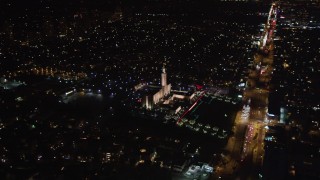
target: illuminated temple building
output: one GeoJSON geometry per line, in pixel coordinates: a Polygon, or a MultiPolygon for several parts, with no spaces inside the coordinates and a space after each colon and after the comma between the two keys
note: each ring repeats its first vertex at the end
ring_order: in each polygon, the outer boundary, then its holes
{"type": "Polygon", "coordinates": [[[146,95],[143,99],[143,101],[142,106],[146,108],[147,109],[152,109],[154,105],[159,103],[165,97],[169,95],[171,91],[171,84],[167,84],[167,75],[165,67],[162,68],[161,79],[161,89],[155,93],[149,94],[151,95],[146,95]]]}

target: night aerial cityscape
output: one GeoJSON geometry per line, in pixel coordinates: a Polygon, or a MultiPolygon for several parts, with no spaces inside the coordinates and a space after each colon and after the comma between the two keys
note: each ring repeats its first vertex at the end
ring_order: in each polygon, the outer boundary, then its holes
{"type": "Polygon", "coordinates": [[[320,179],[320,0],[103,0],[0,0],[0,179],[18,180],[52,179],[163,180],[186,180],[190,179],[207,180],[224,179],[245,180],[266,179],[275,180],[300,179],[307,180],[320,179]]]}

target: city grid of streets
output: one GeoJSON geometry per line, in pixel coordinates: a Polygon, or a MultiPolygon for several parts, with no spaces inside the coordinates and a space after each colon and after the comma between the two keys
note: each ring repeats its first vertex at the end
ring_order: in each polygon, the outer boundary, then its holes
{"type": "Polygon", "coordinates": [[[43,179],[50,176],[54,179],[222,179],[320,179],[320,110],[320,78],[319,47],[315,45],[320,39],[320,0],[265,1],[261,0],[215,0],[192,0],[184,2],[173,0],[140,0],[135,2],[112,0],[55,1],[47,0],[20,3],[13,0],[2,0],[0,4],[0,108],[0,179],[43,179]]]}

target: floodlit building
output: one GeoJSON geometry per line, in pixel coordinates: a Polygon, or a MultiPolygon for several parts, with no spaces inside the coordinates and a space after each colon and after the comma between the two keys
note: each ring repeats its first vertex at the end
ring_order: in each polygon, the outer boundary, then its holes
{"type": "Polygon", "coordinates": [[[152,109],[153,105],[158,104],[162,99],[170,94],[171,90],[171,84],[167,84],[167,75],[165,67],[162,68],[161,79],[161,89],[155,93],[151,95],[148,95],[143,98],[143,101],[142,106],[146,108],[147,109],[152,109]]]}
{"type": "Polygon", "coordinates": [[[167,84],[167,76],[165,67],[163,67],[161,77],[161,83],[162,87],[166,86],[167,84]]]}

